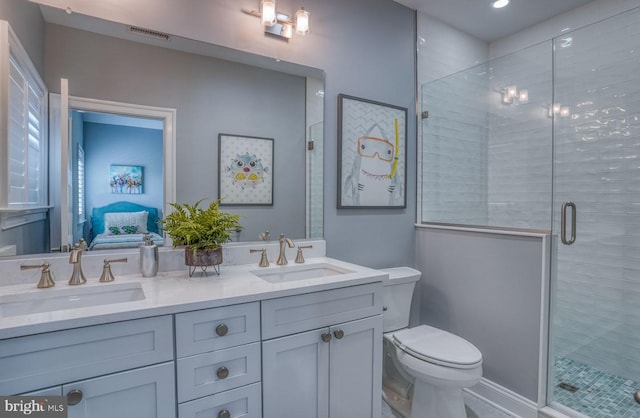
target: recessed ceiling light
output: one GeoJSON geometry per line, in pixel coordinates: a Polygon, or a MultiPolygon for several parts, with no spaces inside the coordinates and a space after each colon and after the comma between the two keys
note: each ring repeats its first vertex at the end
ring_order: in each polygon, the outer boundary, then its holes
{"type": "Polygon", "coordinates": [[[502,8],[508,5],[510,1],[511,0],[495,0],[491,2],[491,6],[494,8],[502,8]]]}

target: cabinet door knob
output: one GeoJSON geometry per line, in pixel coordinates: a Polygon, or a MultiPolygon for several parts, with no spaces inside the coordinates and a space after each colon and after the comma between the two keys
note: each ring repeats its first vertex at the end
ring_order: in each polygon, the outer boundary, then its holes
{"type": "Polygon", "coordinates": [[[229,411],[227,410],[221,410],[218,414],[218,418],[231,418],[231,415],[229,411]]]}
{"type": "Polygon", "coordinates": [[[342,330],[337,330],[333,332],[336,339],[342,339],[344,335],[344,331],[342,330]]]}
{"type": "Polygon", "coordinates": [[[83,397],[83,393],[81,390],[76,389],[69,391],[67,394],[67,401],[68,405],[72,406],[77,404],[80,403],[83,397]]]}
{"type": "Polygon", "coordinates": [[[225,336],[228,332],[228,328],[226,324],[222,323],[216,327],[215,331],[218,336],[225,336]]]}
{"type": "Polygon", "coordinates": [[[218,368],[216,372],[217,377],[220,379],[224,379],[228,377],[229,375],[229,371],[226,367],[222,366],[223,367],[218,368]]]}
{"type": "Polygon", "coordinates": [[[323,333],[321,336],[322,341],[326,343],[330,342],[330,341],[332,337],[330,333],[323,333]]]}

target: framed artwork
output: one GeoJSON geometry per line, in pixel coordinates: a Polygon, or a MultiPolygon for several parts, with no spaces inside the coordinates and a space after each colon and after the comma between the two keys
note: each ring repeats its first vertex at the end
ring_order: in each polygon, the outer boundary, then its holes
{"type": "Polygon", "coordinates": [[[219,134],[218,150],[219,160],[219,191],[220,205],[273,205],[273,182],[274,140],[270,138],[253,137],[227,134],[219,134]]]}
{"type": "Polygon", "coordinates": [[[120,194],[143,194],[143,166],[125,165],[110,165],[109,170],[109,184],[111,193],[120,194]]]}
{"type": "Polygon", "coordinates": [[[340,94],[338,100],[338,208],[406,208],[406,168],[407,148],[406,143],[407,121],[407,109],[387,104],[340,94]]]}

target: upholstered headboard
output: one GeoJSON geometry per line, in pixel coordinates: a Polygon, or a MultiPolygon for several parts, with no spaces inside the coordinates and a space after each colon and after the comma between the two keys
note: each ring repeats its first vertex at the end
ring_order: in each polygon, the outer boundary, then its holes
{"type": "Polygon", "coordinates": [[[148,207],[133,203],[124,201],[120,201],[98,208],[93,208],[92,213],[92,236],[103,233],[105,228],[104,219],[105,213],[116,212],[133,212],[148,211],[147,228],[149,232],[159,233],[158,223],[159,217],[159,212],[157,208],[148,207]]]}

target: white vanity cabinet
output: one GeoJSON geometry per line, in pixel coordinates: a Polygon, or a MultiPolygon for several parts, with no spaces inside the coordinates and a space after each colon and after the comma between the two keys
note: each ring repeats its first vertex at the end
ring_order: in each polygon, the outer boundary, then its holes
{"type": "Polygon", "coordinates": [[[176,336],[178,408],[180,418],[194,417],[237,418],[257,418],[262,417],[260,335],[260,302],[248,303],[176,314],[176,336]]]}
{"type": "Polygon", "coordinates": [[[0,341],[0,393],[5,394],[60,395],[67,396],[69,404],[68,417],[149,417],[170,418],[176,415],[173,339],[173,322],[171,316],[155,317],[19,337],[0,341]]]}
{"type": "Polygon", "coordinates": [[[263,369],[263,412],[265,417],[292,418],[307,416],[339,418],[378,418],[381,414],[382,320],[382,285],[376,283],[262,301],[262,324],[263,338],[262,347],[263,369]]]}

